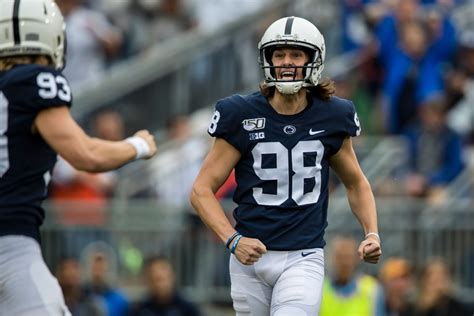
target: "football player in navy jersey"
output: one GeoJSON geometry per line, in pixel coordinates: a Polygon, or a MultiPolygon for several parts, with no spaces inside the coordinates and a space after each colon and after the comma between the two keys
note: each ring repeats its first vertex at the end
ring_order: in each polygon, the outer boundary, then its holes
{"type": "Polygon", "coordinates": [[[157,150],[153,136],[146,130],[139,131],[134,136],[118,142],[105,141],[87,136],[71,116],[69,110],[72,100],[71,92],[67,81],[61,74],[65,47],[64,26],[63,17],[53,0],[0,0],[0,216],[0,315],[57,316],[70,314],[65,305],[59,285],[48,269],[42,257],[39,244],[40,240],[39,228],[45,215],[40,203],[46,198],[48,181],[58,153],[77,169],[92,172],[108,171],[136,159],[152,157],[157,150]]]}
{"type": "Polygon", "coordinates": [[[351,138],[360,134],[360,124],[352,102],[334,96],[334,83],[328,79],[320,80],[325,58],[324,37],[310,21],[296,17],[286,17],[276,21],[268,27],[259,44],[259,61],[265,76],[260,91],[246,96],[235,95],[218,101],[208,132],[216,139],[193,186],[191,202],[202,219],[218,236],[233,254],[230,260],[231,294],[237,315],[318,315],[324,274],[324,232],[327,223],[329,166],[335,171],[346,187],[348,199],[353,212],[361,224],[365,236],[358,249],[361,259],[371,263],[377,263],[381,255],[375,203],[371,188],[359,165],[352,146],[351,138]],[[214,194],[231,172],[234,168],[237,186],[233,199],[238,205],[234,212],[236,224],[233,228],[214,194]]]}

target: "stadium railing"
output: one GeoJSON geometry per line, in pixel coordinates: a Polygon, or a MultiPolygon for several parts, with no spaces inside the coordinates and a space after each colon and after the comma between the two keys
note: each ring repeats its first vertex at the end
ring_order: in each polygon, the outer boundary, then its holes
{"type": "MultiPolygon", "coordinates": [[[[93,248],[106,246],[113,262],[111,274],[115,275],[117,283],[125,289],[132,299],[137,298],[143,289],[140,272],[144,257],[153,254],[163,254],[170,258],[177,272],[178,286],[191,298],[200,303],[230,302],[228,272],[229,253],[186,207],[178,208],[163,204],[155,200],[138,200],[116,201],[112,200],[97,221],[86,221],[90,216],[91,205],[87,203],[55,204],[47,203],[47,220],[43,228],[43,248],[46,261],[53,270],[59,259],[65,255],[76,255],[86,267],[88,255],[93,248]]],[[[450,266],[459,294],[464,298],[474,298],[474,218],[472,208],[472,199],[461,198],[427,212],[426,202],[422,200],[396,199],[379,199],[377,201],[379,212],[380,233],[383,241],[383,260],[395,255],[407,258],[417,270],[429,257],[438,256],[444,258],[450,266]]],[[[345,197],[331,198],[330,203],[326,241],[338,234],[352,234],[358,238],[363,237],[359,225],[350,211],[345,197]]],[[[378,266],[364,264],[361,269],[376,275],[378,266]]],[[[227,200],[225,207],[229,217],[234,206],[233,202],[227,200]]]]}

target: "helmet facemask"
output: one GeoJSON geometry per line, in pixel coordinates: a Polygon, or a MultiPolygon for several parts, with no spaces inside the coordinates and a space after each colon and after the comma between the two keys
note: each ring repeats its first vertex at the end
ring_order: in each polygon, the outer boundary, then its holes
{"type": "Polygon", "coordinates": [[[325,51],[324,38],[316,27],[310,22],[304,19],[296,17],[286,17],[276,21],[270,25],[264,34],[258,46],[259,50],[259,63],[264,73],[266,86],[275,86],[280,93],[285,94],[292,94],[296,93],[303,87],[307,87],[316,86],[319,82],[324,67],[325,51]],[[308,55],[309,60],[304,66],[290,66],[286,65],[280,66],[274,66],[272,62],[272,53],[279,48],[294,48],[303,50],[308,55]],[[277,78],[276,74],[279,68],[295,68],[295,77],[286,79],[277,78]],[[303,73],[303,78],[296,78],[297,71],[301,69],[303,73]]]}
{"type": "Polygon", "coordinates": [[[323,67],[320,55],[319,50],[293,45],[273,45],[269,47],[261,49],[259,62],[265,75],[265,82],[267,86],[275,86],[281,94],[293,94],[298,92],[303,87],[317,86],[323,67]],[[286,48],[299,49],[305,52],[308,57],[308,61],[302,66],[298,66],[291,64],[286,64],[279,66],[272,65],[272,54],[277,49],[284,49],[286,48]],[[279,69],[293,69],[293,78],[278,78],[277,74],[279,69]],[[302,78],[297,78],[300,70],[303,76],[302,78]]]}

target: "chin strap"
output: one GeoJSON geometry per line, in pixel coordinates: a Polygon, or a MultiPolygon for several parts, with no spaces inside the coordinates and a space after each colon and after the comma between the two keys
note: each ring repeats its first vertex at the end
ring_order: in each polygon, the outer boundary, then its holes
{"type": "Polygon", "coordinates": [[[278,91],[283,94],[294,94],[296,93],[303,87],[304,81],[298,81],[296,82],[275,82],[275,85],[278,91]]]}

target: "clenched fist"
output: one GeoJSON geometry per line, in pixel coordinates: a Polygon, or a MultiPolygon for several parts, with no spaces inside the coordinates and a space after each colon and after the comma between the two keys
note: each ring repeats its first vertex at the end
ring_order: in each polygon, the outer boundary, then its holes
{"type": "Polygon", "coordinates": [[[134,136],[142,138],[147,144],[149,149],[147,153],[141,158],[145,159],[148,159],[155,155],[157,151],[157,148],[155,140],[153,135],[147,130],[140,130],[134,134],[134,136]]]}
{"type": "Polygon", "coordinates": [[[360,259],[365,261],[366,262],[374,264],[378,262],[380,258],[382,253],[381,248],[380,241],[377,237],[373,235],[368,235],[360,244],[359,249],[358,247],[358,252],[360,259]]]}

